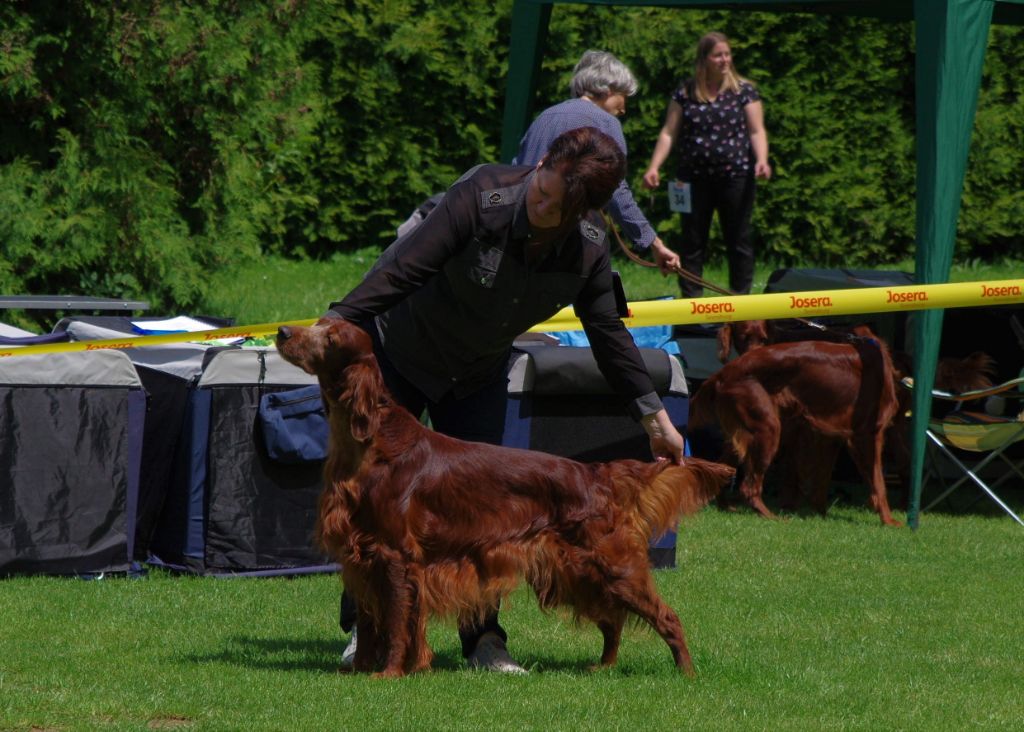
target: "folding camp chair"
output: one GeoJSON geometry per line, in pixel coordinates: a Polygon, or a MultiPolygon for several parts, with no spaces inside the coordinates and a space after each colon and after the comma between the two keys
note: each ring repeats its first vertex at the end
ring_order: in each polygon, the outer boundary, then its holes
{"type": "MultiPolygon", "coordinates": [[[[1024,481],[1024,459],[1015,459],[1006,452],[1015,443],[1024,441],[1024,375],[1003,384],[980,390],[954,394],[937,390],[932,390],[932,397],[937,400],[956,403],[957,407],[944,416],[930,418],[926,434],[933,448],[933,461],[925,467],[924,484],[934,478],[942,485],[942,492],[922,510],[929,510],[970,479],[1018,523],[1024,526],[1024,521],[994,492],[997,487],[1015,475],[1024,481]],[[1009,469],[996,478],[987,481],[981,477],[982,471],[998,459],[1009,469]],[[953,449],[988,454],[970,467],[958,458],[953,449]],[[960,476],[951,483],[943,474],[940,456],[951,462],[960,472],[960,476]],[[992,407],[1006,405],[1005,409],[990,408],[985,411],[970,411],[963,408],[966,404],[981,400],[992,407]],[[1008,412],[1010,416],[993,415],[988,411],[1008,412]]],[[[904,386],[913,388],[912,379],[903,379],[904,386]]]]}

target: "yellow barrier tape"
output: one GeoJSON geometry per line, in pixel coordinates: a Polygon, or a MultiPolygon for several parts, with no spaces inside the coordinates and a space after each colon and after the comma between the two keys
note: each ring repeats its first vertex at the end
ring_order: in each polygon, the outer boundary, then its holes
{"type": "Polygon", "coordinates": [[[129,334],[115,339],[69,342],[19,347],[0,347],[0,358],[14,356],[110,349],[124,349],[189,342],[200,343],[208,343],[224,339],[233,339],[271,335],[276,333],[279,327],[286,325],[308,326],[316,322],[316,319],[242,326],[192,332],[171,333],[146,336],[133,336],[129,334]]]}
{"type": "MultiPolygon", "coordinates": [[[[801,318],[943,308],[1002,305],[1024,302],[1024,279],[893,287],[880,287],[804,292],[778,293],[708,298],[632,302],[629,307],[631,315],[623,320],[628,327],[724,322],[760,319],[801,318]]],[[[582,326],[570,307],[562,310],[550,319],[532,328],[534,332],[580,330],[582,326]]]]}
{"type": "MultiPolygon", "coordinates": [[[[1024,279],[895,287],[882,287],[673,300],[643,301],[629,304],[630,316],[622,320],[628,327],[704,323],[801,317],[806,318],[942,308],[1002,305],[1024,302],[1024,279]]],[[[283,325],[307,326],[316,321],[306,320],[243,326],[196,332],[133,337],[129,335],[115,339],[72,342],[20,347],[0,347],[0,357],[109,349],[122,349],[187,342],[208,342],[217,340],[272,335],[283,325]]],[[[536,332],[580,330],[582,326],[569,306],[530,330],[536,332]]]]}

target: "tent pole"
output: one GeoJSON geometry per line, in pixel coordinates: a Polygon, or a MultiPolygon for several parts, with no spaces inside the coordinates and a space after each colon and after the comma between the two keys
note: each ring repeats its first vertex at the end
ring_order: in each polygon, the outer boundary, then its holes
{"type": "Polygon", "coordinates": [[[507,163],[515,157],[520,140],[530,121],[532,110],[532,104],[548,29],[552,6],[551,2],[532,0],[514,0],[509,53],[508,78],[502,131],[501,160],[507,163]]]}
{"type": "MultiPolygon", "coordinates": [[[[977,0],[914,0],[916,48],[917,162],[915,280],[921,284],[942,283],[948,281],[955,241],[962,189],[994,3],[977,0]]],[[[908,509],[908,524],[915,530],[918,526],[927,428],[944,311],[936,308],[915,314],[913,332],[914,377],[913,412],[911,442],[911,494],[908,509]]]]}

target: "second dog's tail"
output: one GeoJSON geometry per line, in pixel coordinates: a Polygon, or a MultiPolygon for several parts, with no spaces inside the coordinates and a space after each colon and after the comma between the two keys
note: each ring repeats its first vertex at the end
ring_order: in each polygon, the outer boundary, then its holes
{"type": "Polygon", "coordinates": [[[688,429],[697,429],[715,424],[717,419],[715,413],[716,373],[703,382],[690,401],[688,424],[688,429]]]}
{"type": "Polygon", "coordinates": [[[681,516],[695,513],[717,496],[733,477],[734,469],[724,464],[688,457],[683,465],[620,462],[613,477],[621,506],[632,508],[632,516],[638,532],[648,540],[676,527],[681,516]]]}

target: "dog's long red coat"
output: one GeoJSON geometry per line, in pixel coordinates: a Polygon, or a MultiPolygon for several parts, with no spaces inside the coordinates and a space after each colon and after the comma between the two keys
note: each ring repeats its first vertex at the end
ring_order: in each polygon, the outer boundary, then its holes
{"type": "Polygon", "coordinates": [[[710,500],[731,477],[732,468],[691,458],[685,466],[627,460],[587,465],[543,453],[459,441],[428,430],[387,395],[366,333],[341,319],[325,319],[311,328],[281,328],[277,347],[287,360],[318,376],[329,413],[331,439],[318,525],[318,538],[342,566],[345,585],[359,603],[356,670],[371,670],[379,654],[384,657],[383,675],[395,676],[429,667],[432,655],[425,638],[425,623],[431,615],[454,615],[464,621],[483,617],[525,577],[544,608],[569,604],[578,617],[596,622],[604,637],[601,665],[615,664],[622,627],[629,612],[648,622],[667,642],[679,667],[692,674],[692,664],[678,616],[657,596],[646,555],[649,541],[710,500]]]}
{"type": "MultiPolygon", "coordinates": [[[[813,471],[825,466],[830,472],[838,439],[846,444],[853,460],[870,491],[871,504],[885,524],[899,525],[891,516],[882,469],[882,454],[886,430],[899,410],[891,358],[887,347],[878,339],[862,338],[847,344],[812,341],[772,344],[753,349],[727,364],[702,384],[691,404],[690,427],[718,422],[727,441],[731,460],[743,466],[744,476],[739,488],[742,495],[761,515],[773,516],[762,500],[763,476],[776,455],[785,431],[796,436],[807,459],[799,464],[813,471]]],[[[824,485],[821,475],[806,476],[812,484],[824,485]]]]}
{"type": "MultiPolygon", "coordinates": [[[[784,465],[780,498],[784,507],[796,508],[802,492],[807,494],[816,509],[824,514],[831,473],[842,441],[817,432],[811,424],[797,420],[803,424],[783,425],[782,457],[776,456],[784,465]]],[[[734,347],[739,355],[766,345],[788,342],[852,342],[858,338],[878,339],[866,325],[859,325],[849,328],[820,330],[809,327],[779,328],[774,321],[750,320],[723,324],[718,333],[718,358],[725,363],[734,347]]],[[[910,393],[898,384],[903,377],[914,375],[909,353],[890,352],[893,365],[892,372],[898,407],[884,439],[884,453],[900,483],[905,499],[909,499],[910,485],[910,446],[908,441],[910,393]]],[[[939,359],[934,380],[934,388],[955,393],[991,387],[995,368],[993,360],[984,352],[975,352],[963,358],[944,357],[939,359]]]]}

